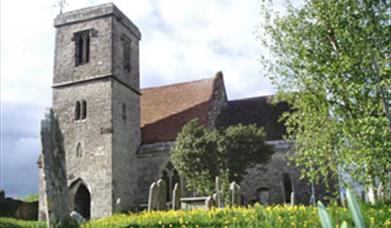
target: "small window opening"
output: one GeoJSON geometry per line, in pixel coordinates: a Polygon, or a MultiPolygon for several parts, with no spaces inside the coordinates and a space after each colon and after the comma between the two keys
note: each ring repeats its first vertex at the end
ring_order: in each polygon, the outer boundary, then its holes
{"type": "Polygon", "coordinates": [[[81,65],[89,62],[89,57],[90,35],[90,31],[88,30],[84,31],[82,31],[74,34],[75,48],[75,66],[81,65]]]}
{"type": "Polygon", "coordinates": [[[126,121],[127,119],[127,115],[126,104],[123,104],[122,107],[122,117],[123,121],[126,121]]]}
{"type": "Polygon", "coordinates": [[[126,72],[130,72],[131,66],[131,40],[124,35],[121,37],[123,49],[123,68],[126,72]]]}
{"type": "Polygon", "coordinates": [[[76,102],[75,113],[75,120],[80,120],[81,115],[80,114],[81,109],[81,105],[79,101],[76,102]]]}
{"type": "Polygon", "coordinates": [[[76,157],[82,157],[83,155],[83,151],[80,141],[77,145],[76,150],[76,157]]]}
{"type": "Polygon", "coordinates": [[[87,105],[85,100],[84,99],[81,103],[81,119],[86,119],[87,115],[87,105]]]}

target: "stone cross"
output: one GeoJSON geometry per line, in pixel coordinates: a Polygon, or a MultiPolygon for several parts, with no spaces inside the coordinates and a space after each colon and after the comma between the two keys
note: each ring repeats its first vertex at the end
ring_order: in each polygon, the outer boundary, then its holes
{"type": "Polygon", "coordinates": [[[239,185],[234,181],[230,184],[231,201],[231,206],[238,205],[242,204],[241,203],[241,189],[239,185]]]}
{"type": "Polygon", "coordinates": [[[63,136],[56,118],[52,109],[50,109],[45,113],[45,117],[41,122],[42,159],[41,163],[43,171],[44,185],[44,191],[45,195],[44,202],[47,205],[46,212],[48,227],[58,222],[61,223],[69,219],[70,212],[69,197],[69,192],[67,184],[66,166],[65,159],[65,154],[63,136]]]}
{"type": "Polygon", "coordinates": [[[217,204],[217,206],[219,209],[222,205],[221,204],[221,200],[220,185],[220,181],[218,176],[216,176],[215,181],[215,187],[216,195],[215,199],[217,204]]]}
{"type": "Polygon", "coordinates": [[[148,211],[155,210],[158,208],[158,199],[157,201],[158,193],[158,187],[156,183],[157,182],[153,182],[150,187],[149,190],[148,207],[148,211]]]}
{"type": "Polygon", "coordinates": [[[174,186],[172,197],[172,208],[173,210],[177,210],[180,209],[181,206],[180,203],[181,192],[180,187],[178,183],[177,182],[174,186]]]}
{"type": "Polygon", "coordinates": [[[159,179],[157,182],[158,192],[157,200],[158,200],[157,210],[165,210],[167,209],[166,206],[167,191],[167,187],[166,183],[163,179],[159,179]]]}

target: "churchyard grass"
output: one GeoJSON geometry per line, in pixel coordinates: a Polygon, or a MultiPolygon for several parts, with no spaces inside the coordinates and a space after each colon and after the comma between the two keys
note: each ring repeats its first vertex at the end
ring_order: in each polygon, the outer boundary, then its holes
{"type": "Polygon", "coordinates": [[[4,217],[0,217],[0,227],[3,228],[17,228],[21,227],[38,228],[46,228],[46,224],[45,222],[33,221],[29,221],[16,219],[12,218],[4,217]]]}
{"type": "MultiPolygon", "coordinates": [[[[164,211],[146,212],[126,214],[119,214],[106,218],[97,220],[93,220],[83,225],[83,227],[263,227],[284,228],[289,227],[293,228],[310,227],[321,227],[316,207],[306,206],[295,206],[281,205],[264,207],[264,206],[257,205],[253,207],[239,207],[207,210],[199,209],[188,211],[164,211]]],[[[367,227],[391,227],[391,208],[388,206],[381,206],[373,207],[363,206],[362,210],[367,227]]],[[[344,220],[348,222],[349,227],[353,227],[352,219],[348,209],[332,205],[326,209],[332,217],[336,224],[340,224],[344,220]]]]}

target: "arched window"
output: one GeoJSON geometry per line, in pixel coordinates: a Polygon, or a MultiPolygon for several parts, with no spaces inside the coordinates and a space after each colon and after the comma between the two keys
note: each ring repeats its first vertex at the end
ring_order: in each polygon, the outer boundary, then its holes
{"type": "Polygon", "coordinates": [[[166,182],[167,186],[167,201],[171,201],[172,197],[172,193],[175,185],[177,182],[180,186],[181,182],[180,177],[178,172],[172,164],[171,162],[168,162],[162,172],[161,177],[166,182]]]}
{"type": "Polygon", "coordinates": [[[87,105],[85,100],[84,99],[81,103],[81,119],[86,119],[87,115],[87,105]]]}
{"type": "Polygon", "coordinates": [[[75,120],[79,120],[81,116],[81,112],[80,114],[81,110],[81,105],[79,101],[76,102],[75,113],[75,120]]]}
{"type": "Polygon", "coordinates": [[[83,155],[83,149],[81,143],[79,142],[76,147],[76,157],[82,157],[83,155]]]}
{"type": "Polygon", "coordinates": [[[283,179],[284,193],[285,201],[286,203],[290,203],[291,194],[293,191],[293,187],[292,182],[290,176],[286,173],[283,174],[283,179]]]}

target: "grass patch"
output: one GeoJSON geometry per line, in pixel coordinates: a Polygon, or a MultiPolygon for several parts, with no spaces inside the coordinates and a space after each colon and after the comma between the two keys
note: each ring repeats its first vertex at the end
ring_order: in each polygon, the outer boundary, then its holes
{"type": "Polygon", "coordinates": [[[22,227],[37,228],[46,228],[46,222],[34,221],[19,220],[17,219],[4,217],[0,217],[0,227],[9,228],[18,228],[22,227]]]}

